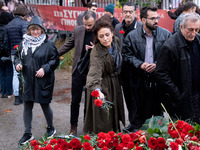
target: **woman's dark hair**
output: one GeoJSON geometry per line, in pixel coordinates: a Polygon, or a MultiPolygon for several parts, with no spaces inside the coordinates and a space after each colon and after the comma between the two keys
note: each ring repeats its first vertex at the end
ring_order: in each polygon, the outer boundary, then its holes
{"type": "Polygon", "coordinates": [[[103,28],[108,28],[112,31],[110,32],[114,32],[113,26],[112,26],[111,22],[103,17],[102,17],[96,21],[93,28],[94,40],[94,44],[95,44],[99,43],[98,36],[98,31],[103,28]]]}
{"type": "Polygon", "coordinates": [[[187,11],[192,8],[192,9],[197,6],[196,5],[194,2],[190,1],[189,1],[184,4],[183,5],[183,11],[187,11]]]}
{"type": "Polygon", "coordinates": [[[147,13],[150,9],[150,11],[157,11],[157,7],[153,7],[147,6],[148,7],[144,7],[140,9],[140,18],[142,21],[142,18],[147,18],[148,16],[147,17],[147,13]]]}

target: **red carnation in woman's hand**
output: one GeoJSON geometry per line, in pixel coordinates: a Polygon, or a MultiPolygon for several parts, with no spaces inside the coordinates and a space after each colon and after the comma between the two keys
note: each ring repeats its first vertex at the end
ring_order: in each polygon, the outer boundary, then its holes
{"type": "Polygon", "coordinates": [[[119,31],[120,34],[124,34],[125,32],[122,30],[119,31]]]}
{"type": "Polygon", "coordinates": [[[103,102],[101,99],[95,99],[94,101],[96,106],[101,107],[103,102]]]}
{"type": "Polygon", "coordinates": [[[98,91],[97,90],[93,90],[95,91],[92,91],[91,96],[95,97],[99,97],[100,96],[98,91]]]}
{"type": "Polygon", "coordinates": [[[19,45],[15,45],[14,48],[14,49],[18,49],[19,45]]]}

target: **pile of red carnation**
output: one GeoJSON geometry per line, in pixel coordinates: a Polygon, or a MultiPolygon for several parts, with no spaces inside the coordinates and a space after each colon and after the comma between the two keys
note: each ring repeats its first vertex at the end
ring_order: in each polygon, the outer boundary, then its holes
{"type": "Polygon", "coordinates": [[[190,150],[200,150],[200,142],[199,144],[200,131],[195,131],[195,128],[186,122],[179,120],[174,124],[170,123],[168,126],[168,138],[160,137],[153,137],[148,136],[148,130],[147,132],[140,130],[133,133],[116,133],[113,131],[106,133],[101,132],[96,135],[89,136],[91,135],[80,136],[79,138],[65,139],[59,139],[57,138],[45,141],[45,142],[34,140],[31,141],[27,149],[32,150],[30,149],[37,150],[64,150],[68,149],[77,150],[91,150],[95,149],[110,150],[126,150],[130,149],[139,150],[147,149],[162,150],[170,148],[172,150],[177,150],[184,147],[190,150]]]}

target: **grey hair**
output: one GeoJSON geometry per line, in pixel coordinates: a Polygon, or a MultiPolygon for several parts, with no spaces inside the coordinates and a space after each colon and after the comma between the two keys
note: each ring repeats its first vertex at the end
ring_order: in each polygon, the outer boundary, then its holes
{"type": "Polygon", "coordinates": [[[182,28],[185,28],[187,24],[188,19],[189,20],[193,22],[196,22],[200,20],[200,15],[196,13],[187,13],[182,16],[180,24],[184,27],[182,28]]]}

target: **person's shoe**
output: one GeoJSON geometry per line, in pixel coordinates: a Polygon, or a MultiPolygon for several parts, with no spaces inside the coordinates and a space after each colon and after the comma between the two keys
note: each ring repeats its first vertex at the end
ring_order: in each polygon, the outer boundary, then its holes
{"type": "Polygon", "coordinates": [[[130,124],[122,130],[125,132],[133,132],[133,130],[135,130],[134,126],[131,124],[130,124]]]}
{"type": "Polygon", "coordinates": [[[45,135],[47,136],[47,139],[49,139],[53,137],[56,133],[56,131],[54,127],[47,127],[47,131],[45,135]]]}
{"type": "Polygon", "coordinates": [[[15,100],[14,105],[19,105],[23,103],[23,102],[19,96],[15,96],[15,100]]]}
{"type": "Polygon", "coordinates": [[[24,133],[23,137],[19,140],[19,145],[23,145],[34,139],[34,135],[33,137],[31,133],[24,133]]]}
{"type": "Polygon", "coordinates": [[[75,125],[71,125],[70,133],[68,134],[72,135],[77,136],[77,126],[75,125]]]}
{"type": "Polygon", "coordinates": [[[2,94],[1,98],[7,98],[9,97],[5,94],[2,94]]]}

